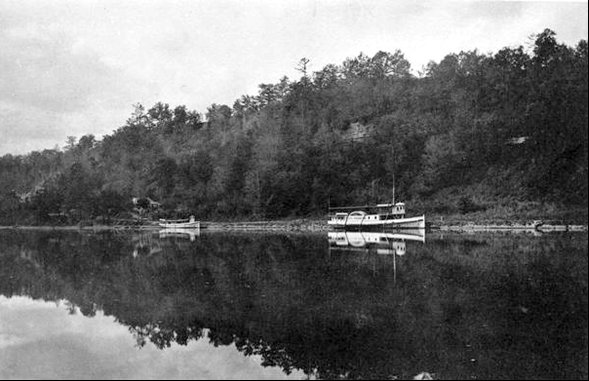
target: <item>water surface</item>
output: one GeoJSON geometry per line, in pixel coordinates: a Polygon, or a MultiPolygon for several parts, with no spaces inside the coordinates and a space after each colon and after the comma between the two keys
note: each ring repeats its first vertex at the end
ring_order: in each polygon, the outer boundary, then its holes
{"type": "Polygon", "coordinates": [[[364,235],[221,233],[199,235],[115,232],[95,234],[71,232],[0,231],[0,378],[296,378],[411,378],[424,371],[439,379],[529,379],[548,378],[587,379],[587,233],[534,235],[528,234],[429,234],[425,237],[364,235]]]}

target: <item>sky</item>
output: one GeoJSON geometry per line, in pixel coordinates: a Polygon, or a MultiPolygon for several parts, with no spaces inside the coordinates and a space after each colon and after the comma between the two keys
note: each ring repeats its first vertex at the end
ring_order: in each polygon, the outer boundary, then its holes
{"type": "Polygon", "coordinates": [[[105,315],[101,310],[92,318],[83,316],[76,307],[74,315],[68,312],[67,301],[47,302],[17,295],[9,299],[0,294],[0,379],[194,379],[304,379],[304,374],[296,369],[288,376],[278,367],[261,367],[262,358],[258,355],[246,356],[233,345],[214,347],[207,337],[191,341],[185,347],[174,343],[163,351],[148,341],[144,347],[138,348],[136,339],[126,326],[116,322],[114,317],[105,315]]]}
{"type": "Polygon", "coordinates": [[[328,64],[340,64],[348,57],[356,57],[361,51],[370,57],[380,50],[391,52],[401,49],[415,74],[430,61],[439,62],[447,54],[477,49],[481,53],[493,53],[504,47],[530,46],[531,36],[549,28],[555,31],[558,42],[574,46],[582,39],[588,40],[588,0],[568,2],[458,1],[315,0],[280,1],[274,0],[99,0],[0,0],[0,154],[25,154],[31,151],[64,147],[68,136],[95,135],[98,139],[122,126],[133,111],[133,105],[140,103],[149,108],[157,102],[186,106],[204,115],[212,103],[232,105],[242,94],[256,95],[260,83],[276,83],[283,75],[296,80],[301,76],[294,68],[302,57],[310,58],[309,71],[318,71],[328,64]]]}

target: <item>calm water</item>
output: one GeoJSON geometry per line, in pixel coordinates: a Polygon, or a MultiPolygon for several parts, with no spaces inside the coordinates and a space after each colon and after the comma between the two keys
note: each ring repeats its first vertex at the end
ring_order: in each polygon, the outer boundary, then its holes
{"type": "Polygon", "coordinates": [[[403,379],[427,372],[437,379],[555,379],[586,379],[588,375],[588,285],[587,234],[503,234],[451,235],[429,234],[425,237],[369,234],[227,234],[173,235],[120,233],[82,234],[74,232],[6,231],[0,231],[0,378],[356,378],[403,379]]]}

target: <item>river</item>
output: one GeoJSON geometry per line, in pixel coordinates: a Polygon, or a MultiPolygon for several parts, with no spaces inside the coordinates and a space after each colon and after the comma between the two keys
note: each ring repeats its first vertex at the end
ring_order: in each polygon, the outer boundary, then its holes
{"type": "Polygon", "coordinates": [[[116,231],[101,232],[0,230],[0,379],[42,378],[207,379],[323,379],[327,378],[410,379],[417,376],[446,379],[588,379],[588,239],[586,233],[533,234],[529,233],[426,234],[298,233],[208,233],[204,231],[194,234],[116,231]]]}

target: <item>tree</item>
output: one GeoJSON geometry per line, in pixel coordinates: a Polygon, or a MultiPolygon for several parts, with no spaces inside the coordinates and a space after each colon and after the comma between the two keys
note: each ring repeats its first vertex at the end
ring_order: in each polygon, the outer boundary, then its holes
{"type": "Polygon", "coordinates": [[[275,85],[271,84],[259,84],[259,94],[258,96],[259,102],[262,107],[268,105],[277,101],[279,96],[278,90],[275,85]]]}
{"type": "Polygon", "coordinates": [[[310,62],[310,61],[308,58],[304,57],[302,58],[301,58],[297,64],[296,70],[302,73],[303,74],[303,78],[308,78],[308,66],[310,62]]]}
{"type": "Polygon", "coordinates": [[[368,78],[370,71],[370,58],[361,52],[357,57],[353,58],[347,58],[344,62],[342,66],[342,73],[344,77],[349,83],[354,80],[360,78],[368,78]]]}
{"type": "Polygon", "coordinates": [[[392,77],[406,77],[410,75],[410,63],[405,59],[403,54],[400,50],[396,50],[393,54],[387,52],[379,51],[374,55],[370,61],[370,71],[372,76],[380,79],[391,76],[392,77]]]}
{"type": "Polygon", "coordinates": [[[62,206],[67,212],[71,212],[73,217],[78,219],[90,217],[95,209],[99,185],[96,180],[80,163],[74,163],[67,171],[58,178],[57,183],[57,191],[62,200],[62,206]]]}
{"type": "Polygon", "coordinates": [[[213,175],[214,170],[211,156],[205,151],[197,151],[196,153],[187,156],[183,158],[179,167],[180,173],[180,181],[188,187],[191,187],[201,182],[205,187],[211,179],[213,175]]]}
{"type": "Polygon", "coordinates": [[[87,135],[82,136],[79,141],[77,146],[79,150],[83,152],[88,151],[94,147],[96,143],[95,135],[91,134],[87,134],[87,135]]]}
{"type": "Polygon", "coordinates": [[[174,114],[170,107],[168,103],[157,102],[154,106],[147,111],[147,115],[149,118],[149,123],[148,127],[153,127],[165,125],[171,121],[174,114]]]}
{"type": "Polygon", "coordinates": [[[66,142],[66,144],[65,149],[68,151],[72,150],[75,148],[77,139],[75,136],[68,136],[66,142]]]}
{"type": "Polygon", "coordinates": [[[152,173],[152,179],[158,187],[158,193],[161,199],[171,194],[176,185],[176,175],[178,168],[175,160],[169,157],[164,157],[159,159],[156,163],[152,173]]]}

